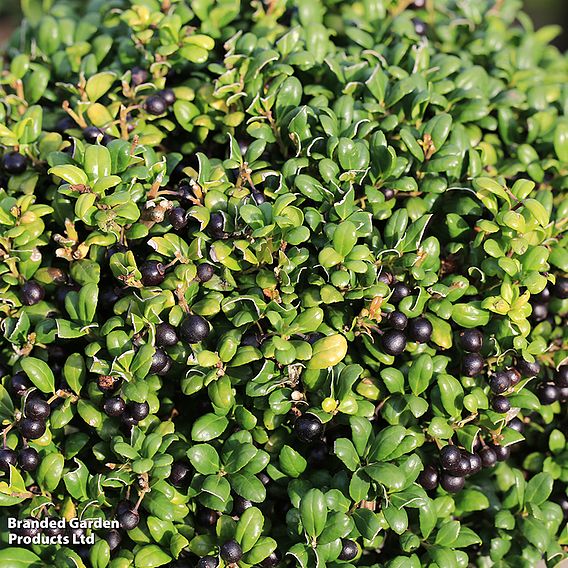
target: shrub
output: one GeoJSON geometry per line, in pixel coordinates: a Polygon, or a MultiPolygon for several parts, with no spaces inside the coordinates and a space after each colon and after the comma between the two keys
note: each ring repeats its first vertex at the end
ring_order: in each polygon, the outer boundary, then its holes
{"type": "Polygon", "coordinates": [[[568,386],[568,199],[568,62],[549,42],[559,32],[554,26],[535,31],[515,0],[393,0],[236,2],[232,0],[94,0],[83,2],[23,1],[25,21],[7,48],[0,83],[0,142],[2,146],[0,221],[2,351],[0,493],[3,519],[67,520],[66,527],[23,527],[2,531],[1,565],[111,568],[172,566],[437,567],[554,565],[567,555],[568,457],[566,441],[568,386]],[[73,526],[77,518],[98,523],[89,528],[73,526]]]}

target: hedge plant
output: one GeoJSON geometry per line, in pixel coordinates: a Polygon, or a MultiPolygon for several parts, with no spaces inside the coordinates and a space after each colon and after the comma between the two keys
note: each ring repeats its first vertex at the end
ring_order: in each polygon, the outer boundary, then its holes
{"type": "Polygon", "coordinates": [[[0,80],[0,306],[1,336],[0,560],[2,567],[328,567],[449,568],[554,566],[568,555],[568,413],[568,61],[550,42],[560,31],[554,26],[535,30],[516,0],[279,0],[240,2],[233,0],[21,0],[25,20],[5,49],[0,80]]]}

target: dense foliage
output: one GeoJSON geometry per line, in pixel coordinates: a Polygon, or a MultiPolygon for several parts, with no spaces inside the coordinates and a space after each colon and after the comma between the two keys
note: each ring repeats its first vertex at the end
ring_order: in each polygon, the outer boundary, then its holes
{"type": "Polygon", "coordinates": [[[21,0],[26,19],[6,49],[0,83],[0,318],[2,327],[0,405],[4,445],[0,450],[1,519],[117,519],[121,528],[19,527],[20,543],[8,544],[9,530],[0,531],[2,567],[304,567],[535,567],[542,558],[550,567],[566,556],[568,504],[568,328],[568,60],[549,44],[558,29],[534,30],[515,0],[253,0],[248,4],[230,0],[21,0]],[[94,535],[94,545],[78,542],[94,535]]]}

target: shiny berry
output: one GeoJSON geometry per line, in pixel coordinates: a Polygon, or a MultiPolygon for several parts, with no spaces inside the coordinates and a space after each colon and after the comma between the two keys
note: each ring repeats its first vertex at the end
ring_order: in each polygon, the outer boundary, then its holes
{"type": "Polygon", "coordinates": [[[222,238],[225,236],[224,227],[225,222],[222,213],[211,213],[208,225],[207,227],[211,235],[216,238],[222,238]]]}
{"type": "Polygon", "coordinates": [[[402,331],[396,330],[389,330],[384,333],[382,340],[382,345],[385,352],[390,355],[399,355],[405,351],[406,345],[407,340],[405,335],[402,331]]]}
{"type": "Polygon", "coordinates": [[[427,28],[425,23],[421,20],[416,18],[412,20],[412,21],[414,25],[415,32],[420,36],[422,36],[426,35],[427,28]]]}
{"type": "Polygon", "coordinates": [[[477,473],[482,470],[483,464],[481,458],[477,453],[468,453],[467,456],[469,460],[470,471],[468,475],[473,475],[477,473]]]}
{"type": "Polygon", "coordinates": [[[197,266],[197,276],[201,282],[208,282],[214,275],[214,267],[208,263],[204,263],[197,266]]]}
{"type": "Polygon", "coordinates": [[[492,398],[491,405],[495,412],[503,414],[508,412],[510,410],[511,406],[510,402],[508,398],[502,395],[498,395],[492,398]]]}
{"type": "Polygon", "coordinates": [[[390,303],[396,304],[406,297],[411,295],[411,289],[405,283],[401,282],[396,282],[393,287],[393,291],[389,299],[390,303]]]}
{"type": "Polygon", "coordinates": [[[496,394],[501,394],[505,392],[510,388],[511,384],[511,380],[507,373],[503,371],[499,371],[491,377],[489,382],[491,391],[496,394]]]}
{"type": "Polygon", "coordinates": [[[24,418],[19,424],[20,431],[23,437],[29,439],[37,439],[42,437],[46,430],[46,426],[45,422],[36,419],[28,418],[24,418]]]}
{"type": "Polygon", "coordinates": [[[100,129],[94,126],[87,126],[82,132],[84,140],[89,144],[95,144],[100,136],[102,138],[102,133],[100,129]]]}
{"type": "Polygon", "coordinates": [[[497,457],[494,451],[491,447],[485,446],[478,452],[482,462],[483,467],[487,468],[495,466],[497,462],[497,457]]]}
{"type": "Polygon", "coordinates": [[[199,508],[196,513],[196,523],[202,527],[207,528],[215,526],[217,522],[218,518],[217,514],[212,509],[206,508],[199,508]]]}
{"type": "Polygon", "coordinates": [[[438,485],[439,475],[437,468],[430,464],[425,466],[423,471],[420,474],[418,478],[418,482],[424,489],[428,491],[436,489],[438,485]]]}
{"type": "Polygon", "coordinates": [[[256,205],[260,205],[266,201],[266,199],[264,194],[260,192],[253,192],[252,194],[252,198],[256,204],[256,205]]]}
{"type": "Polygon", "coordinates": [[[137,421],[140,421],[144,419],[148,416],[150,408],[148,402],[137,403],[139,402],[130,402],[128,405],[128,409],[129,415],[137,421]]]}
{"type": "Polygon", "coordinates": [[[564,365],[560,367],[556,373],[554,380],[556,386],[560,388],[564,388],[568,387],[568,365],[564,365]]]}
{"type": "Polygon", "coordinates": [[[278,550],[276,550],[273,552],[263,560],[259,563],[262,568],[276,568],[280,563],[282,557],[278,550]]]}
{"type": "Polygon", "coordinates": [[[545,320],[548,316],[548,308],[547,304],[533,304],[532,308],[531,319],[535,322],[541,322],[545,320]]]}
{"type": "Polygon", "coordinates": [[[4,155],[2,161],[3,167],[7,174],[12,175],[17,175],[21,174],[26,170],[27,164],[27,158],[23,155],[18,152],[14,151],[4,155]]]}
{"type": "Polygon", "coordinates": [[[15,467],[17,464],[17,454],[14,450],[7,448],[0,448],[0,471],[9,472],[10,470],[10,465],[15,467]]]}
{"type": "Polygon", "coordinates": [[[395,191],[391,188],[384,187],[380,190],[384,197],[385,201],[387,201],[394,198],[395,196],[395,191]]]}
{"type": "Polygon", "coordinates": [[[168,363],[169,357],[163,349],[159,348],[155,350],[155,351],[152,357],[151,364],[149,371],[150,374],[154,374],[159,372],[163,370],[168,363]]]}
{"type": "Polygon", "coordinates": [[[482,356],[477,353],[466,353],[463,358],[462,363],[462,373],[466,376],[473,377],[479,375],[483,370],[484,364],[485,362],[482,356]]]}
{"type": "Polygon", "coordinates": [[[158,95],[162,97],[162,98],[166,103],[169,106],[173,105],[176,99],[175,92],[171,89],[167,88],[159,92],[158,95]]]}
{"type": "Polygon", "coordinates": [[[219,564],[219,560],[215,557],[211,556],[207,556],[200,558],[198,562],[197,563],[196,568],[218,568],[219,564]]]}
{"type": "Polygon", "coordinates": [[[395,329],[400,331],[404,330],[407,326],[408,320],[407,316],[401,312],[395,311],[396,312],[391,312],[388,316],[387,320],[390,326],[395,329]]]}
{"type": "Polygon", "coordinates": [[[159,95],[152,95],[146,99],[145,106],[146,111],[150,114],[156,116],[162,115],[166,110],[168,105],[164,99],[159,95]]]}
{"type": "Polygon", "coordinates": [[[389,287],[391,285],[394,279],[394,278],[393,274],[389,271],[383,268],[382,268],[378,276],[378,281],[385,284],[389,287]]]}
{"type": "Polygon", "coordinates": [[[122,536],[120,532],[116,529],[111,529],[105,533],[104,537],[108,544],[111,552],[118,548],[122,540],[122,536]]]}
{"type": "Polygon", "coordinates": [[[233,500],[233,504],[232,515],[240,517],[247,509],[253,506],[252,502],[236,494],[233,500]]]}
{"type": "Polygon", "coordinates": [[[537,395],[542,405],[549,405],[555,403],[559,398],[559,391],[557,387],[552,383],[543,383],[538,386],[537,391],[537,395]]]}
{"type": "Polygon", "coordinates": [[[560,299],[568,299],[568,278],[562,277],[558,277],[554,286],[553,292],[556,297],[560,299]]]}
{"type": "Polygon", "coordinates": [[[298,439],[303,442],[308,443],[320,438],[323,432],[323,425],[319,419],[314,415],[304,415],[297,419],[294,425],[294,431],[298,439]]]}
{"type": "Polygon", "coordinates": [[[510,428],[520,433],[524,430],[524,423],[517,417],[515,417],[509,421],[507,425],[510,428]]]}
{"type": "Polygon", "coordinates": [[[168,212],[168,220],[174,229],[177,231],[184,229],[188,224],[188,219],[186,211],[181,207],[175,207],[168,212]]]}
{"type": "Polygon", "coordinates": [[[113,397],[105,400],[103,404],[103,410],[108,416],[115,417],[121,416],[125,412],[126,406],[125,402],[122,398],[118,397],[113,397]]]}
{"type": "Polygon", "coordinates": [[[511,368],[504,371],[510,381],[512,387],[516,385],[520,382],[521,378],[521,374],[518,370],[514,368],[511,368]]]}
{"type": "Polygon", "coordinates": [[[142,277],[142,281],[143,285],[148,286],[156,286],[160,284],[164,281],[165,277],[165,270],[164,266],[159,262],[154,260],[150,260],[144,262],[139,269],[142,277]]]}
{"type": "Polygon", "coordinates": [[[227,563],[236,563],[240,561],[242,557],[243,553],[241,546],[234,540],[229,540],[221,545],[220,550],[220,555],[223,560],[227,563]]]}
{"type": "Polygon", "coordinates": [[[33,537],[40,533],[41,528],[37,525],[38,519],[31,517],[27,517],[22,520],[27,521],[33,521],[33,523],[27,523],[31,526],[21,527],[15,530],[18,536],[25,537],[33,537]]]}
{"type": "Polygon", "coordinates": [[[177,344],[179,340],[175,327],[170,324],[166,322],[162,322],[156,326],[156,344],[162,347],[169,346],[173,346],[177,344]]]}
{"type": "Polygon", "coordinates": [[[540,365],[537,361],[533,362],[529,362],[523,359],[518,359],[515,366],[522,376],[526,378],[533,377],[537,376],[540,371],[540,365]]]}
{"type": "Polygon", "coordinates": [[[133,510],[127,510],[118,515],[118,520],[122,529],[128,530],[132,530],[137,527],[140,521],[140,517],[138,512],[133,510]]]}
{"type": "Polygon", "coordinates": [[[27,401],[25,407],[25,413],[26,417],[33,418],[41,420],[45,420],[49,417],[51,410],[50,405],[44,400],[36,396],[30,396],[27,401]]]}
{"type": "Polygon", "coordinates": [[[144,69],[138,67],[134,67],[131,72],[131,76],[132,82],[135,86],[137,86],[147,81],[149,76],[148,72],[144,69]]]}
{"type": "Polygon", "coordinates": [[[507,446],[497,445],[492,443],[489,447],[493,450],[496,456],[497,461],[500,461],[498,462],[504,461],[510,457],[510,448],[507,446]]]}
{"type": "Polygon", "coordinates": [[[43,299],[45,295],[45,291],[43,287],[36,282],[32,281],[28,281],[22,286],[21,293],[21,300],[23,304],[29,306],[34,305],[38,303],[43,299]]]}
{"type": "Polygon", "coordinates": [[[440,463],[444,469],[449,470],[457,466],[462,457],[461,452],[456,446],[449,444],[441,448],[440,453],[440,463]]]}
{"type": "Polygon", "coordinates": [[[475,329],[467,329],[460,332],[459,336],[460,344],[463,349],[468,352],[476,353],[482,350],[483,342],[483,334],[479,330],[475,329]]]}
{"type": "Polygon", "coordinates": [[[25,447],[20,450],[18,454],[18,462],[22,470],[30,472],[34,471],[38,466],[40,462],[40,458],[38,452],[33,448],[29,447],[25,447]]]}
{"type": "Polygon", "coordinates": [[[180,486],[184,485],[185,483],[189,482],[190,472],[190,468],[182,462],[174,462],[171,467],[169,479],[173,485],[180,486]]]}
{"type": "Polygon", "coordinates": [[[32,386],[31,383],[26,376],[22,373],[17,373],[11,377],[11,386],[15,393],[19,396],[23,396],[30,387],[32,386]]]}
{"type": "Polygon", "coordinates": [[[198,315],[190,315],[184,319],[179,328],[181,339],[187,343],[192,344],[198,343],[204,340],[208,337],[210,330],[207,320],[198,315]]]}
{"type": "Polygon", "coordinates": [[[433,327],[429,320],[423,317],[411,319],[408,325],[408,333],[411,339],[416,342],[420,343],[424,343],[429,341],[431,337],[433,331],[433,327]]]}
{"type": "Polygon", "coordinates": [[[456,493],[462,490],[465,484],[465,478],[452,475],[447,473],[443,473],[441,477],[440,484],[443,489],[449,493],[456,493]]]}
{"type": "Polygon", "coordinates": [[[358,546],[356,542],[350,539],[341,539],[342,549],[338,558],[343,561],[349,561],[354,559],[357,555],[359,551],[358,546]]]}

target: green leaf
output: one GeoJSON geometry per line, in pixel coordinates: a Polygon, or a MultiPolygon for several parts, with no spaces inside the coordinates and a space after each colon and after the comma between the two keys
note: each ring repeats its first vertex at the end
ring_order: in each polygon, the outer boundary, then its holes
{"type": "Polygon", "coordinates": [[[45,393],[55,392],[55,382],[53,373],[50,367],[42,360],[32,357],[26,357],[21,360],[21,367],[34,385],[40,390],[45,393]]]}
{"type": "Polygon", "coordinates": [[[165,565],[166,564],[171,561],[171,557],[163,551],[161,547],[153,544],[142,547],[137,553],[134,560],[135,566],[137,568],[153,568],[165,565]]]}
{"type": "Polygon", "coordinates": [[[0,565],[7,568],[40,568],[45,565],[39,557],[31,551],[23,548],[13,547],[6,547],[0,551],[0,565]]]}
{"type": "Polygon", "coordinates": [[[110,548],[108,542],[104,539],[99,539],[91,548],[89,553],[89,557],[91,564],[94,568],[105,568],[108,566],[110,559],[110,548]]]}
{"type": "Polygon", "coordinates": [[[352,513],[352,517],[359,532],[365,539],[372,540],[377,536],[381,529],[381,524],[376,514],[372,511],[366,508],[358,508],[352,513]]]}
{"type": "Polygon", "coordinates": [[[190,448],[187,452],[187,456],[197,472],[205,475],[216,474],[220,469],[220,463],[219,456],[214,447],[208,444],[200,444],[190,448]]]}
{"type": "Polygon", "coordinates": [[[334,453],[345,465],[350,471],[355,471],[360,465],[359,457],[355,448],[351,440],[344,438],[338,438],[334,444],[334,453]]]}
{"type": "Polygon", "coordinates": [[[325,528],[327,519],[327,508],[324,494],[318,489],[310,489],[302,498],[300,505],[300,515],[305,532],[312,538],[317,538],[325,528]]]}
{"type": "Polygon", "coordinates": [[[228,419],[224,416],[218,416],[212,413],[208,413],[197,419],[193,425],[191,432],[191,436],[194,441],[203,442],[215,439],[223,433],[227,427],[229,423],[228,419]]]}
{"type": "Polygon", "coordinates": [[[44,457],[39,466],[37,473],[37,479],[39,486],[50,492],[55,490],[61,481],[65,461],[64,456],[59,453],[52,453],[44,457]]]}
{"type": "Polygon", "coordinates": [[[72,185],[82,185],[87,186],[88,182],[87,174],[82,170],[75,166],[68,164],[56,166],[49,169],[47,172],[62,179],[72,185]]]}
{"type": "Polygon", "coordinates": [[[357,241],[356,227],[353,223],[347,220],[338,225],[333,234],[333,248],[344,258],[351,252],[357,241]]]}
{"type": "Polygon", "coordinates": [[[282,472],[291,477],[296,478],[300,476],[305,470],[307,466],[307,462],[304,457],[288,445],[284,445],[280,451],[279,458],[279,464],[282,472]]]}
{"type": "Polygon", "coordinates": [[[260,510],[255,507],[248,507],[241,516],[237,524],[235,535],[235,539],[239,542],[244,553],[245,553],[252,549],[260,537],[264,526],[264,518],[260,510]]]}
{"type": "Polygon", "coordinates": [[[546,501],[552,492],[553,486],[553,477],[548,473],[544,472],[540,472],[528,481],[525,493],[525,503],[529,503],[535,505],[540,505],[546,501]]]}
{"type": "Polygon", "coordinates": [[[395,425],[393,426],[388,426],[380,431],[370,449],[369,454],[369,460],[374,461],[383,461],[391,454],[395,451],[406,435],[406,428],[399,425],[395,425]]]}
{"type": "Polygon", "coordinates": [[[64,366],[63,373],[65,379],[71,388],[76,394],[80,394],[83,385],[86,377],[86,366],[82,355],[75,353],[67,358],[64,366]]]}
{"type": "Polygon", "coordinates": [[[347,342],[344,336],[340,334],[336,334],[321,339],[315,342],[312,348],[312,357],[307,364],[307,369],[325,369],[336,365],[343,360],[347,352],[347,342]]]}
{"type": "Polygon", "coordinates": [[[409,385],[414,395],[418,395],[425,391],[428,387],[433,375],[433,364],[432,357],[428,354],[424,353],[415,360],[409,370],[408,377],[409,385]]]}

